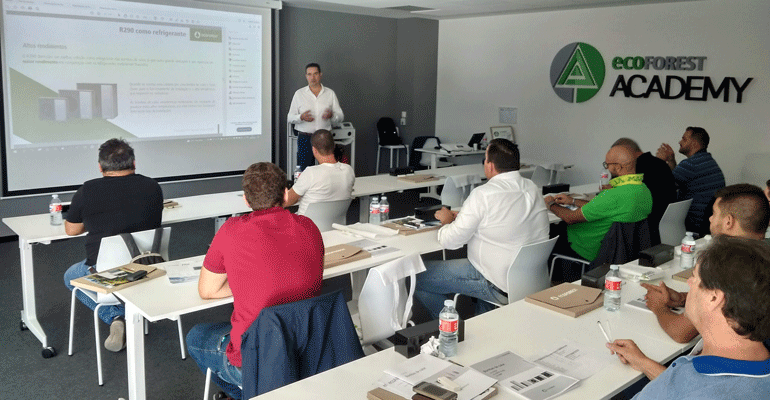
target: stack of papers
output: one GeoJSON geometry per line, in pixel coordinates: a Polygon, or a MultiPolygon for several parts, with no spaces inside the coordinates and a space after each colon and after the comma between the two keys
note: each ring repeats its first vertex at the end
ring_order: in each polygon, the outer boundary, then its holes
{"type": "Polygon", "coordinates": [[[175,284],[190,282],[197,282],[199,278],[202,265],[202,260],[195,260],[196,262],[189,260],[179,260],[162,264],[162,268],[166,270],[166,275],[170,283],[175,284]]]}
{"type": "Polygon", "coordinates": [[[337,230],[372,239],[394,236],[398,234],[398,231],[396,230],[381,226],[367,223],[358,223],[351,225],[342,225],[334,223],[333,222],[332,227],[337,230]]]}
{"type": "Polygon", "coordinates": [[[485,375],[473,369],[468,368],[425,354],[421,354],[405,361],[396,367],[386,370],[382,378],[377,382],[378,386],[390,392],[410,400],[414,394],[412,387],[423,381],[439,385],[438,378],[443,377],[449,378],[462,388],[456,392],[459,400],[472,400],[483,393],[495,384],[496,380],[485,375]]]}
{"type": "Polygon", "coordinates": [[[578,379],[563,375],[551,369],[530,362],[511,352],[506,352],[473,365],[471,367],[489,377],[493,378],[499,382],[500,386],[513,393],[526,399],[539,400],[545,400],[553,398],[566,391],[577,383],[578,379]]]}

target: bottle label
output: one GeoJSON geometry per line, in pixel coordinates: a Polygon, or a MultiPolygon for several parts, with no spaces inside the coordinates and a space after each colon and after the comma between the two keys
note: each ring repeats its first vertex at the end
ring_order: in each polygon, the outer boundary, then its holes
{"type": "Polygon", "coordinates": [[[606,278],[605,281],[605,289],[609,291],[617,291],[621,290],[621,280],[618,278],[606,278]]]}
{"type": "Polygon", "coordinates": [[[388,213],[389,211],[389,207],[385,206],[386,207],[380,207],[380,213],[388,213]]]}
{"type": "Polygon", "coordinates": [[[695,245],[693,244],[684,244],[684,242],[681,246],[681,249],[682,253],[693,253],[695,248],[695,245]]]}
{"type": "Polygon", "coordinates": [[[455,320],[453,321],[440,319],[439,330],[442,332],[449,333],[453,333],[458,331],[458,328],[459,320],[455,320]]]}
{"type": "Polygon", "coordinates": [[[373,214],[378,214],[380,213],[380,209],[377,207],[378,208],[373,207],[370,209],[370,213],[373,214]]]}
{"type": "Polygon", "coordinates": [[[62,204],[50,204],[49,207],[49,212],[52,213],[61,212],[62,210],[62,204]]]}

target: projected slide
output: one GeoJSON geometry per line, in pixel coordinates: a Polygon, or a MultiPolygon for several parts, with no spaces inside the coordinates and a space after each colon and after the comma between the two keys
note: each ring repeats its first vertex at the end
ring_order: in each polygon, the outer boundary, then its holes
{"type": "Polygon", "coordinates": [[[262,134],[262,75],[249,72],[259,71],[262,60],[261,17],[220,11],[171,8],[167,6],[111,1],[94,2],[92,7],[83,1],[4,1],[5,61],[9,127],[9,149],[99,143],[110,137],[123,137],[133,141],[225,137],[239,137],[262,134]]]}

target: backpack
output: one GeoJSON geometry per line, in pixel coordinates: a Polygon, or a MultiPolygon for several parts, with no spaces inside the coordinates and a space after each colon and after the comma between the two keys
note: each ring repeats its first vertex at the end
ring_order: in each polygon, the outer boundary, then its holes
{"type": "Polygon", "coordinates": [[[150,265],[167,261],[159,254],[163,232],[163,228],[156,228],[154,234],[153,243],[150,251],[141,252],[138,248],[131,234],[129,233],[123,233],[119,235],[123,240],[132,258],[131,263],[134,263],[144,265],[150,265]]]}

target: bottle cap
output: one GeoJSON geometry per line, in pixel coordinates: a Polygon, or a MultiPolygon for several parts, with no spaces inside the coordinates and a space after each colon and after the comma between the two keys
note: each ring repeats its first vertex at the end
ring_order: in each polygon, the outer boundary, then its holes
{"type": "Polygon", "coordinates": [[[618,270],[619,268],[619,266],[617,265],[612,265],[611,264],[610,269],[614,270],[618,270]]]}
{"type": "Polygon", "coordinates": [[[380,198],[383,200],[387,199],[388,198],[384,195],[380,198]]]}
{"type": "Polygon", "coordinates": [[[444,306],[454,307],[454,301],[452,299],[448,299],[444,301],[444,306]]]}

